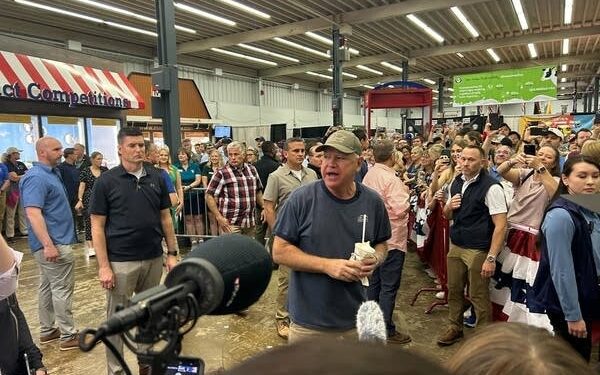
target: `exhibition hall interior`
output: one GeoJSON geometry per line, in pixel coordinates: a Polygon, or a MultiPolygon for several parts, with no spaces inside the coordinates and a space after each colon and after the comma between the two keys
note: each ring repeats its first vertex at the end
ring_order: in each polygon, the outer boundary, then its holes
{"type": "MultiPolygon", "coordinates": [[[[360,373],[361,345],[382,345],[382,353],[405,353],[442,373],[483,374],[471,356],[498,348],[498,356],[530,358],[493,373],[563,373],[526,366],[543,361],[519,345],[536,350],[581,373],[598,373],[600,331],[592,324],[600,318],[600,249],[599,182],[600,0],[0,0],[0,331],[14,332],[1,341],[0,352],[0,374],[179,374],[268,373],[261,360],[271,361],[273,374],[334,373],[325,363],[360,373]],[[316,366],[296,345],[322,337],[349,351],[315,358],[316,366]],[[120,364],[106,347],[108,333],[129,333],[128,344],[119,350],[127,366],[120,364]],[[367,300],[378,302],[371,317],[360,317],[367,300]],[[557,243],[572,250],[572,257],[554,253],[557,243]],[[497,343],[485,342],[486,329],[496,330],[497,343]],[[467,353],[469,342],[479,349],[467,353]]],[[[381,373],[404,366],[399,361],[371,373],[381,373]]]]}

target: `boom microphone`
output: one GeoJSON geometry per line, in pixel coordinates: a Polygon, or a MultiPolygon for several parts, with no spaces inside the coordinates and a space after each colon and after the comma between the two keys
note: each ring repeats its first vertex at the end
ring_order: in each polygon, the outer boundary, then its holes
{"type": "Polygon", "coordinates": [[[357,328],[358,338],[360,342],[387,343],[387,336],[386,327],[382,311],[378,304],[374,301],[367,301],[362,303],[357,312],[357,328]]]}
{"type": "Polygon", "coordinates": [[[199,307],[194,310],[197,317],[206,314],[221,315],[234,313],[245,309],[257,301],[267,288],[272,272],[272,263],[269,254],[261,244],[248,237],[237,234],[231,234],[212,239],[194,248],[186,258],[172,269],[167,275],[164,284],[137,294],[131,299],[131,305],[122,310],[116,312],[98,328],[96,337],[117,334],[143,324],[148,321],[150,317],[166,313],[173,306],[187,308],[185,300],[192,293],[199,307]]]}

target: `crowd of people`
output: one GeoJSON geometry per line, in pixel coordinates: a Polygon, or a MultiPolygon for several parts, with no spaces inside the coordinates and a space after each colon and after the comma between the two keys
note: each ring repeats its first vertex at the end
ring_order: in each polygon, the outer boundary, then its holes
{"type": "MultiPolygon", "coordinates": [[[[364,300],[377,301],[383,313],[388,343],[405,344],[412,340],[405,327],[399,327],[393,317],[407,251],[415,251],[439,286],[439,297],[448,304],[448,323],[436,341],[440,345],[452,345],[462,339],[464,327],[484,327],[494,320],[508,320],[546,329],[565,340],[586,362],[591,358],[592,322],[600,317],[600,215],[586,202],[575,203],[567,198],[600,193],[600,125],[568,135],[555,128],[542,128],[541,136],[531,136],[531,126],[520,133],[503,124],[497,130],[488,123],[481,133],[466,126],[433,126],[427,138],[419,134],[376,134],[370,139],[364,129],[330,128],[323,139],[290,138],[278,144],[257,136],[256,147],[227,137],[212,145],[183,140],[174,163],[169,149],[145,141],[139,128],[121,128],[118,136],[119,166],[108,170],[99,151],[87,156],[83,144],[64,149],[58,140],[45,136],[36,143],[37,162],[29,169],[20,160],[20,149],[9,147],[0,166],[0,225],[9,244],[18,236],[25,236],[41,272],[39,297],[40,345],[60,339],[59,350],[78,349],[79,334],[73,322],[74,258],[72,245],[78,242],[79,228],[83,229],[87,255],[97,257],[99,282],[107,293],[107,316],[114,314],[117,304],[125,304],[133,295],[159,284],[164,268],[168,271],[176,264],[179,254],[176,233],[191,239],[193,246],[220,234],[238,233],[257,239],[271,252],[277,273],[277,296],[272,320],[279,336],[293,344],[312,338],[356,338],[356,312],[364,300]]],[[[18,309],[13,285],[4,293],[5,279],[12,280],[22,257],[6,250],[10,265],[0,270],[0,300],[18,309]]],[[[25,349],[42,374],[41,354],[29,337],[25,349]]],[[[108,374],[124,373],[115,357],[107,351],[108,374]]],[[[121,353],[123,344],[116,335],[110,339],[121,353]]],[[[149,364],[139,363],[140,374],[150,374],[149,364]]],[[[0,369],[17,366],[0,362],[0,369]]]]}

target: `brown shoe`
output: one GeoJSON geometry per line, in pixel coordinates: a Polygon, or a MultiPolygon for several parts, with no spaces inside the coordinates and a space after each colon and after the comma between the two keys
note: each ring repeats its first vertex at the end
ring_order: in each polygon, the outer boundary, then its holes
{"type": "Polygon", "coordinates": [[[152,367],[150,365],[144,364],[140,364],[138,365],[139,369],[139,375],[151,375],[152,371],[152,367]]]}
{"type": "Polygon", "coordinates": [[[60,332],[59,328],[56,328],[48,334],[46,335],[41,335],[39,339],[40,343],[41,344],[45,344],[58,340],[60,337],[60,332]]]}
{"type": "Polygon", "coordinates": [[[61,341],[59,345],[59,349],[62,351],[66,351],[70,350],[79,349],[79,335],[77,332],[72,338],[67,340],[61,341]]]}
{"type": "Polygon", "coordinates": [[[437,344],[441,346],[448,346],[453,344],[459,341],[463,338],[463,332],[454,327],[451,327],[447,329],[445,333],[440,336],[437,341],[437,344]]]}
{"type": "Polygon", "coordinates": [[[278,319],[276,322],[276,326],[278,335],[282,338],[286,340],[288,339],[289,335],[289,321],[286,319],[278,319]]]}
{"type": "Polygon", "coordinates": [[[411,337],[409,335],[395,331],[392,335],[388,336],[387,341],[387,343],[394,344],[406,344],[412,341],[411,337]]]}

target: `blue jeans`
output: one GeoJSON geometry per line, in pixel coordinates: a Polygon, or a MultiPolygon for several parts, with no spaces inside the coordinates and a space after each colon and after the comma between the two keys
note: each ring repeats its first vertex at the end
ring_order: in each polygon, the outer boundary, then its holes
{"type": "Polygon", "coordinates": [[[368,299],[378,302],[382,310],[388,335],[393,335],[397,330],[392,318],[397,294],[400,284],[405,256],[405,252],[395,249],[390,249],[384,263],[374,271],[370,279],[370,284],[367,290],[368,299]]]}

